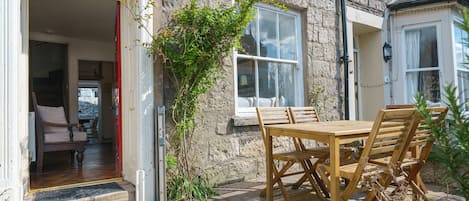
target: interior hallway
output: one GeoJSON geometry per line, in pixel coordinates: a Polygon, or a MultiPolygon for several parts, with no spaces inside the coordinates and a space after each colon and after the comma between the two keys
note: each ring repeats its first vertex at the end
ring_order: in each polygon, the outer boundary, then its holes
{"type": "Polygon", "coordinates": [[[30,187],[32,190],[42,188],[87,182],[113,178],[120,177],[119,173],[116,167],[115,158],[113,151],[112,143],[107,143],[103,144],[87,144],[84,154],[83,166],[80,170],[76,161],[76,157],[74,158],[75,162],[72,166],[69,151],[50,152],[45,153],[43,173],[36,173],[34,165],[31,165],[30,178],[30,187]]]}

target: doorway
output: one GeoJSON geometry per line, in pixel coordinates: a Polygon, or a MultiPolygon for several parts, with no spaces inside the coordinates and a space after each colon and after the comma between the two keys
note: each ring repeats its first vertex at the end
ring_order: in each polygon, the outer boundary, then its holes
{"type": "MultiPolygon", "coordinates": [[[[119,55],[116,51],[118,44],[116,40],[117,14],[118,9],[116,1],[72,0],[47,0],[43,1],[31,1],[29,6],[30,42],[30,94],[34,91],[37,97],[37,105],[49,107],[62,107],[67,122],[76,125],[73,129],[74,133],[86,133],[86,142],[82,167],[77,163],[76,154],[67,150],[55,150],[44,152],[43,167],[42,173],[36,169],[38,144],[30,145],[31,160],[30,169],[30,188],[33,190],[121,177],[120,144],[120,135],[118,112],[120,107],[116,91],[120,91],[119,76],[116,72],[119,55]]],[[[30,133],[30,142],[39,137],[36,133],[30,133]]],[[[31,107],[30,112],[35,112],[31,107]]],[[[42,123],[35,120],[34,123],[42,123]]]]}
{"type": "Polygon", "coordinates": [[[358,120],[374,120],[376,116],[376,112],[385,107],[384,106],[384,78],[382,50],[382,33],[380,29],[360,23],[355,22],[352,23],[353,37],[353,64],[354,74],[352,78],[354,80],[353,91],[353,98],[355,102],[355,115],[358,120]]]}

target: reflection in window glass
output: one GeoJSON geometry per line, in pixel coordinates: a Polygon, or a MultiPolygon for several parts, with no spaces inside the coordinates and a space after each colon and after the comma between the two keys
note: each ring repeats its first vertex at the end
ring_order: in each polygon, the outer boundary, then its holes
{"type": "Polygon", "coordinates": [[[405,33],[407,69],[421,68],[438,67],[438,53],[437,40],[436,27],[432,26],[433,27],[428,27],[416,29],[408,30],[405,33]]]}
{"type": "Polygon", "coordinates": [[[300,59],[301,39],[298,34],[301,33],[299,25],[299,16],[297,13],[287,12],[266,6],[258,6],[256,9],[258,12],[255,18],[245,30],[241,40],[241,44],[244,50],[240,50],[235,54],[237,62],[237,81],[238,85],[237,104],[240,113],[247,114],[254,112],[253,107],[257,107],[300,106],[303,99],[302,86],[296,78],[301,77],[301,63],[300,59]]]}
{"type": "Polygon", "coordinates": [[[280,51],[280,57],[281,59],[285,59],[296,60],[297,56],[297,49],[296,44],[297,42],[295,24],[295,18],[290,16],[282,15],[279,14],[279,29],[280,51]]]}
{"type": "Polygon", "coordinates": [[[276,87],[278,79],[277,78],[277,64],[272,62],[259,61],[259,98],[258,102],[260,107],[271,107],[275,106],[276,96],[276,87]]]}
{"type": "Polygon", "coordinates": [[[240,38],[240,43],[243,49],[238,50],[241,54],[245,54],[257,56],[257,39],[258,41],[257,32],[257,20],[252,21],[245,30],[241,39],[240,38]]]}
{"type": "Polygon", "coordinates": [[[277,14],[263,9],[259,9],[259,20],[260,52],[260,56],[266,57],[277,58],[278,58],[278,54],[277,53],[278,49],[277,30],[277,14]]]}
{"type": "Polygon", "coordinates": [[[290,64],[280,64],[278,69],[279,73],[279,93],[278,106],[283,107],[290,106],[294,106],[295,101],[295,97],[294,90],[293,91],[295,85],[294,80],[294,73],[295,69],[294,65],[290,64]]]}
{"type": "Polygon", "coordinates": [[[459,103],[463,105],[466,111],[469,111],[469,72],[459,71],[458,72],[458,81],[459,99],[459,103]]]}
{"type": "Polygon", "coordinates": [[[422,71],[420,72],[411,72],[407,73],[407,77],[408,101],[410,103],[415,102],[414,98],[417,91],[419,92],[430,101],[435,102],[440,102],[440,79],[438,71],[422,71]]]}
{"type": "Polygon", "coordinates": [[[238,59],[238,64],[237,62],[238,71],[237,69],[238,74],[237,79],[238,77],[238,106],[241,107],[255,107],[254,98],[256,97],[255,74],[255,64],[253,60],[243,59],[238,59]]]}
{"type": "Polygon", "coordinates": [[[440,86],[439,69],[434,69],[439,67],[437,37],[436,25],[414,29],[405,30],[405,50],[406,72],[407,102],[410,103],[414,102],[414,98],[417,92],[421,93],[428,99],[433,102],[440,102],[440,86]]]}

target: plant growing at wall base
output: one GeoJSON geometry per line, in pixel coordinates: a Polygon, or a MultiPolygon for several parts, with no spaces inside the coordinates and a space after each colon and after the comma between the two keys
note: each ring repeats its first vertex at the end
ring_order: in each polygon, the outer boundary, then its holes
{"type": "Polygon", "coordinates": [[[417,94],[416,99],[418,107],[418,111],[424,116],[426,124],[429,125],[435,139],[438,149],[439,150],[433,153],[433,157],[438,163],[442,165],[446,172],[444,176],[446,184],[449,185],[449,181],[454,181],[461,187],[457,190],[467,198],[465,199],[469,199],[469,119],[464,113],[463,105],[458,104],[458,98],[456,95],[456,87],[447,84],[444,89],[445,92],[449,111],[445,126],[442,126],[432,119],[432,115],[428,109],[427,110],[426,99],[421,94],[417,94]]]}
{"type": "Polygon", "coordinates": [[[172,152],[176,159],[176,167],[168,171],[169,176],[168,187],[168,198],[174,200],[205,200],[215,192],[208,185],[208,181],[203,176],[199,176],[192,166],[193,162],[191,150],[192,139],[195,127],[195,116],[198,110],[199,97],[207,92],[221,75],[224,60],[233,47],[239,47],[239,41],[243,31],[249,23],[253,16],[253,5],[261,0],[237,0],[236,6],[226,6],[220,5],[216,8],[198,5],[196,0],[191,0],[189,4],[176,11],[168,27],[156,36],[151,44],[146,44],[162,61],[168,71],[176,92],[171,109],[172,120],[175,124],[175,131],[170,138],[172,152]]]}

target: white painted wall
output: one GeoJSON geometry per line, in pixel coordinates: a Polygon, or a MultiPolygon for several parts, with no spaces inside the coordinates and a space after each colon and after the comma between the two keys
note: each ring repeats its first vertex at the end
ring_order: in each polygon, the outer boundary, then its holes
{"type": "MultiPolygon", "coordinates": [[[[137,186],[138,192],[145,194],[140,196],[145,200],[156,200],[155,195],[155,178],[154,155],[154,128],[153,113],[154,115],[153,63],[152,59],[148,56],[147,50],[136,40],[143,42],[148,41],[151,39],[146,32],[137,28],[137,24],[129,10],[130,6],[121,6],[121,26],[122,86],[122,106],[123,152],[123,174],[124,178],[134,184],[139,184],[142,182],[137,182],[136,173],[137,170],[143,170],[145,179],[144,186],[137,186]],[[144,193],[140,191],[144,189],[144,193]]],[[[148,30],[153,30],[153,19],[150,19],[147,25],[148,30]]],[[[139,1],[141,8],[145,5],[146,1],[139,1]]],[[[153,12],[150,10],[144,12],[153,12]]]]}
{"type": "Polygon", "coordinates": [[[363,107],[360,112],[361,112],[362,120],[367,120],[371,121],[375,119],[378,111],[384,108],[385,99],[384,88],[384,80],[382,46],[382,34],[380,30],[375,32],[365,33],[358,36],[359,38],[360,55],[361,59],[360,68],[360,80],[359,85],[361,92],[361,104],[363,107]]]}
{"type": "Polygon", "coordinates": [[[23,168],[28,166],[28,99],[19,97],[28,97],[28,38],[27,9],[28,1],[23,0],[21,1],[1,1],[0,4],[0,105],[0,200],[23,200],[23,190],[28,187],[24,180],[29,178],[28,171],[23,168]]]}
{"type": "Polygon", "coordinates": [[[390,103],[406,103],[406,92],[404,66],[404,28],[417,27],[427,25],[436,25],[437,27],[439,66],[441,67],[440,76],[440,84],[443,85],[452,81],[452,76],[454,72],[452,41],[452,23],[451,19],[452,13],[450,5],[445,3],[436,5],[401,11],[397,13],[391,13],[391,18],[392,42],[393,50],[391,82],[392,82],[392,92],[393,96],[390,103]]]}
{"type": "Polygon", "coordinates": [[[93,41],[74,38],[66,37],[58,35],[49,34],[36,32],[32,32],[30,35],[30,39],[33,40],[49,42],[60,43],[68,45],[68,72],[69,80],[68,78],[69,102],[69,112],[70,116],[69,118],[72,123],[78,123],[78,93],[78,60],[85,60],[108,61],[114,62],[115,58],[115,46],[113,42],[107,42],[93,41]]]}

